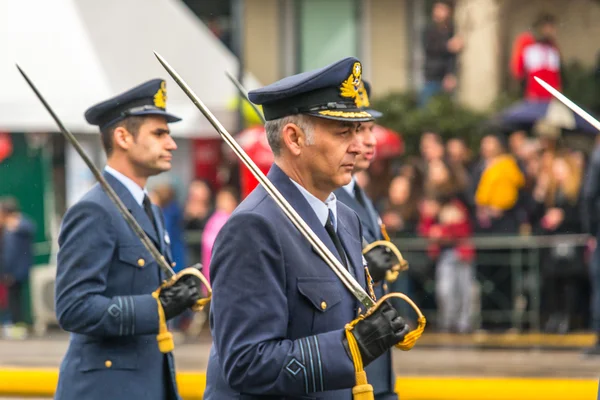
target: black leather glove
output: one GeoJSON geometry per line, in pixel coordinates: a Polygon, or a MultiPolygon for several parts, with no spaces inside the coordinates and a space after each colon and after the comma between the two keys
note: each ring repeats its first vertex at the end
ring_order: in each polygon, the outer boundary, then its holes
{"type": "Polygon", "coordinates": [[[393,269],[391,268],[399,264],[400,262],[396,256],[391,250],[391,249],[385,246],[376,246],[364,254],[370,274],[374,282],[379,282],[385,280],[387,271],[393,269]]]}
{"type": "Polygon", "coordinates": [[[175,282],[162,288],[158,296],[164,311],[165,319],[168,320],[180,314],[195,304],[201,297],[202,292],[201,291],[202,282],[199,278],[193,275],[183,275],[175,282]]]}
{"type": "MultiPolygon", "coordinates": [[[[351,331],[356,339],[364,366],[366,366],[390,349],[396,344],[402,341],[410,329],[402,317],[399,316],[395,308],[388,301],[384,301],[373,314],[358,322],[351,331]]],[[[346,337],[344,337],[343,342],[348,354],[351,358],[350,352],[346,337]]]]}

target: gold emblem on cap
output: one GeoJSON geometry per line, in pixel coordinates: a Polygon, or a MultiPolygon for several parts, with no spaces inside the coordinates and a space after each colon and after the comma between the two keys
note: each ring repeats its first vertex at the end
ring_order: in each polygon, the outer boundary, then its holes
{"type": "Polygon", "coordinates": [[[159,89],[154,96],[154,105],[159,108],[166,109],[167,94],[166,91],[166,82],[162,81],[159,89]]]}
{"type": "Polygon", "coordinates": [[[343,81],[340,87],[340,95],[343,97],[355,99],[354,100],[357,107],[363,107],[363,96],[359,93],[359,89],[363,86],[362,81],[362,66],[360,62],[355,62],[352,68],[352,72],[351,73],[346,80],[343,81]]]}
{"type": "Polygon", "coordinates": [[[360,107],[369,107],[370,103],[369,99],[364,82],[361,81],[360,87],[358,89],[358,96],[356,100],[357,105],[360,107]]]}

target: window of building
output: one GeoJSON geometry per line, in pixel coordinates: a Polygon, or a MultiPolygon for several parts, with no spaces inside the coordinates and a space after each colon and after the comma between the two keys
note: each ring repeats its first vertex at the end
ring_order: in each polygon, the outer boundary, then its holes
{"type": "Polygon", "coordinates": [[[297,52],[296,65],[297,73],[322,67],[342,58],[349,56],[360,57],[360,31],[359,0],[296,0],[297,28],[297,52]]]}

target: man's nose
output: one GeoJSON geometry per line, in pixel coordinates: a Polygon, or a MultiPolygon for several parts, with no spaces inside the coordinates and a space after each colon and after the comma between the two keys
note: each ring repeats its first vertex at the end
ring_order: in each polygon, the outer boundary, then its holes
{"type": "Polygon", "coordinates": [[[356,154],[360,154],[361,152],[361,148],[363,145],[363,141],[364,139],[361,134],[360,134],[356,131],[355,131],[352,136],[352,140],[348,148],[348,152],[351,153],[356,154]]]}
{"type": "Polygon", "coordinates": [[[167,138],[167,149],[170,150],[175,150],[177,149],[177,145],[175,141],[171,135],[168,135],[167,138]]]}

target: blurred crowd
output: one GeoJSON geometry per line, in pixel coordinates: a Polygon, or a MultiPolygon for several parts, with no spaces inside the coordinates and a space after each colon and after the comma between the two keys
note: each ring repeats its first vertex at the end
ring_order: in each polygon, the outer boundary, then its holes
{"type": "MultiPolygon", "coordinates": [[[[473,155],[462,139],[452,138],[444,142],[438,133],[423,133],[420,143],[420,157],[410,157],[381,177],[377,171],[360,179],[375,199],[383,223],[392,237],[421,237],[427,240],[427,257],[434,265],[436,302],[439,310],[438,328],[444,331],[470,332],[473,328],[473,286],[478,284],[476,270],[484,266],[476,263],[476,250],[471,238],[476,235],[516,235],[515,241],[522,235],[561,235],[585,232],[581,211],[582,189],[587,156],[584,152],[566,147],[559,138],[545,136],[530,138],[521,130],[508,135],[489,134],[481,138],[478,155],[473,155]]],[[[551,332],[567,332],[575,328],[585,329],[589,326],[587,312],[589,300],[587,264],[591,248],[565,241],[559,246],[541,250],[542,300],[545,330],[551,332]]],[[[508,266],[505,258],[496,267],[508,266]]]]}
{"type": "MultiPolygon", "coordinates": [[[[507,136],[490,134],[481,138],[478,154],[474,154],[461,137],[445,141],[435,132],[424,132],[420,139],[420,155],[375,162],[369,171],[357,175],[357,181],[373,199],[389,235],[395,239],[402,252],[402,238],[423,238],[422,252],[429,265],[429,277],[434,284],[434,308],[439,312],[432,326],[441,331],[467,333],[477,329],[482,306],[476,290],[481,284],[480,271],[509,270],[507,258],[496,258],[496,262],[483,261],[479,256],[486,251],[474,245],[473,237],[485,235],[514,236],[516,242],[523,235],[561,235],[587,232],[581,214],[583,181],[588,157],[585,152],[567,147],[560,138],[549,136],[530,137],[524,131],[517,131],[507,136]]],[[[241,200],[237,189],[228,185],[215,190],[207,181],[194,180],[187,187],[183,196],[179,196],[174,184],[164,181],[149,186],[149,198],[163,210],[175,265],[175,271],[201,262],[204,274],[209,279],[211,250],[218,232],[241,200]]],[[[540,249],[543,325],[544,331],[564,333],[577,329],[588,329],[590,295],[588,273],[590,246],[571,244],[567,239],[558,246],[540,249]]],[[[0,308],[4,324],[4,336],[22,338],[27,331],[19,330],[24,321],[23,287],[33,263],[32,250],[35,228],[32,222],[21,213],[15,199],[4,199],[0,210],[0,308]]],[[[189,313],[172,321],[172,329],[191,334],[201,331],[206,316],[189,313]]],[[[411,271],[419,269],[419,260],[408,259],[412,267],[392,288],[412,296],[422,283],[411,271]]],[[[496,290],[512,297],[509,275],[496,282],[496,290]]]]}
{"type": "Polygon", "coordinates": [[[582,232],[579,203],[586,160],[586,155],[581,151],[560,146],[557,138],[529,138],[524,131],[515,131],[507,139],[502,135],[489,134],[481,139],[478,157],[474,157],[462,138],[451,138],[445,144],[438,134],[429,132],[422,135],[420,145],[421,157],[410,157],[396,170],[390,172],[389,185],[379,179],[370,185],[371,192],[381,192],[378,201],[378,206],[387,229],[394,234],[427,234],[422,223],[423,218],[442,213],[444,204],[453,204],[460,209],[460,217],[469,220],[468,233],[495,234],[543,233],[548,234],[582,232]],[[387,193],[381,193],[382,182],[387,188],[387,193]]]}

